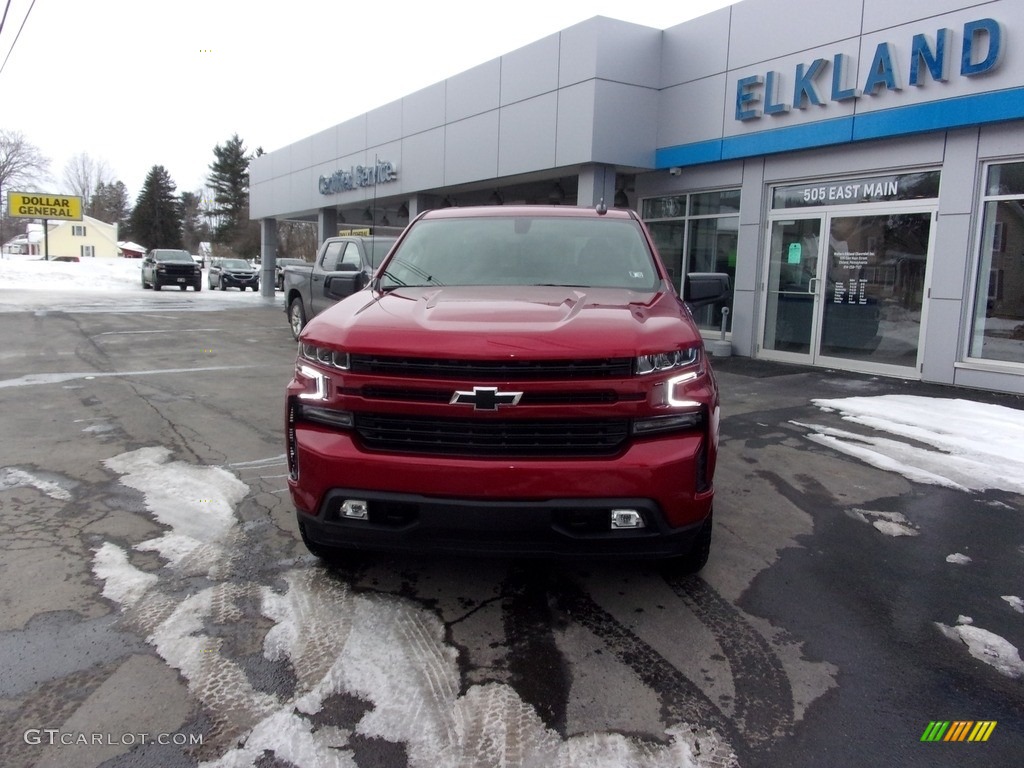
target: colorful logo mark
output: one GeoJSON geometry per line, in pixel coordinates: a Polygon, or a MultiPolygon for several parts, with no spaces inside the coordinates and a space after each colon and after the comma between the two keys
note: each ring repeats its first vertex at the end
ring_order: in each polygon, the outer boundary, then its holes
{"type": "Polygon", "coordinates": [[[988,740],[997,724],[997,721],[930,721],[919,741],[926,742],[961,742],[965,741],[974,742],[983,742],[988,740]]]}

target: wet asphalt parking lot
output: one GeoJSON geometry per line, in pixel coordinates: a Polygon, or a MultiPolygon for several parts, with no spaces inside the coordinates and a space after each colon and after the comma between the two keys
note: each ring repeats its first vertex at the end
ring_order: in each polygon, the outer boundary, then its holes
{"type": "Polygon", "coordinates": [[[734,358],[716,361],[724,405],[711,561],[699,577],[667,577],[656,565],[369,557],[329,570],[304,553],[286,490],[282,436],[283,394],[295,353],[279,300],[139,291],[138,296],[0,294],[0,669],[0,764],[7,766],[190,766],[200,764],[271,766],[571,765],[706,766],[1016,765],[1024,751],[1024,679],[971,654],[969,646],[942,630],[971,624],[1023,649],[1024,617],[1005,596],[1024,596],[1024,497],[1005,490],[965,491],[912,481],[809,440],[809,425],[860,430],[811,400],[895,394],[972,399],[1021,410],[1019,398],[734,358]],[[921,742],[931,721],[996,722],[986,742],[921,742]],[[887,535],[878,522],[897,522],[914,535],[887,535]]]}

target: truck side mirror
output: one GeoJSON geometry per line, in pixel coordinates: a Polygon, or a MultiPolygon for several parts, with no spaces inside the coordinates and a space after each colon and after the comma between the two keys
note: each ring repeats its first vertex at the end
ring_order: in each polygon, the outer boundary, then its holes
{"type": "Polygon", "coordinates": [[[683,299],[691,308],[695,308],[728,301],[730,296],[731,288],[731,283],[729,275],[725,273],[687,273],[683,288],[683,299]]]}
{"type": "Polygon", "coordinates": [[[344,298],[360,290],[366,285],[367,279],[365,273],[360,271],[347,274],[335,275],[328,277],[325,288],[328,295],[333,298],[338,299],[344,298]]]}

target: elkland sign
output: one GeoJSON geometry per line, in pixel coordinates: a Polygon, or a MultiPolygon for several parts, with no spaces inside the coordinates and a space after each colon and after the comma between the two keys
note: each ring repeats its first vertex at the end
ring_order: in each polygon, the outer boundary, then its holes
{"type": "MultiPolygon", "coordinates": [[[[736,87],[735,119],[741,121],[758,119],[765,115],[782,115],[794,109],[805,110],[811,105],[826,106],[824,98],[827,93],[831,102],[845,102],[865,96],[874,96],[884,91],[901,91],[903,86],[898,65],[901,60],[896,46],[890,42],[881,42],[877,46],[861,88],[848,84],[856,67],[846,53],[836,53],[831,59],[818,58],[808,65],[800,62],[793,73],[792,101],[785,101],[786,83],[782,73],[774,71],[738,79],[736,87]],[[825,75],[831,67],[831,78],[825,75]]],[[[959,74],[964,77],[973,77],[995,70],[1001,62],[1003,36],[1000,24],[990,17],[964,23],[960,39],[959,74]]],[[[953,42],[956,37],[952,29],[938,29],[934,41],[925,34],[914,35],[910,44],[908,86],[922,87],[929,76],[934,82],[947,83],[954,58],[953,42]]]]}
{"type": "Polygon", "coordinates": [[[63,195],[59,196],[35,193],[20,193],[10,192],[8,196],[8,212],[11,217],[34,218],[80,221],[83,217],[82,210],[82,197],[63,195]]]}
{"type": "Polygon", "coordinates": [[[398,179],[397,168],[391,161],[377,161],[374,166],[355,166],[347,170],[337,170],[330,176],[320,175],[319,180],[319,192],[324,195],[330,195],[356,189],[362,187],[375,186],[380,183],[388,183],[398,179]]]}

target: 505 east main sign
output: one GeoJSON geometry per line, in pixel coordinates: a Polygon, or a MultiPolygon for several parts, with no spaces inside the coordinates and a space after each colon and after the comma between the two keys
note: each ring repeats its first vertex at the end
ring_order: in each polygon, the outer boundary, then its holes
{"type": "MultiPolygon", "coordinates": [[[[898,49],[892,42],[881,42],[877,46],[861,88],[849,84],[857,67],[846,53],[836,53],[831,60],[819,57],[809,64],[798,63],[793,74],[792,101],[785,101],[785,81],[782,73],[776,71],[740,78],[736,85],[735,119],[741,121],[758,119],[765,115],[782,115],[794,109],[805,110],[811,105],[825,106],[824,94],[829,94],[831,102],[843,102],[876,95],[883,91],[901,91],[904,84],[900,76],[898,49]],[[831,67],[831,77],[825,75],[831,67]]],[[[959,74],[964,77],[974,77],[991,71],[999,67],[1003,54],[1003,37],[1001,25],[990,17],[964,23],[960,39],[959,74]]],[[[921,88],[929,77],[936,82],[947,83],[955,55],[953,51],[954,31],[947,28],[937,30],[934,40],[925,34],[914,34],[910,47],[908,85],[921,88]]]]}

